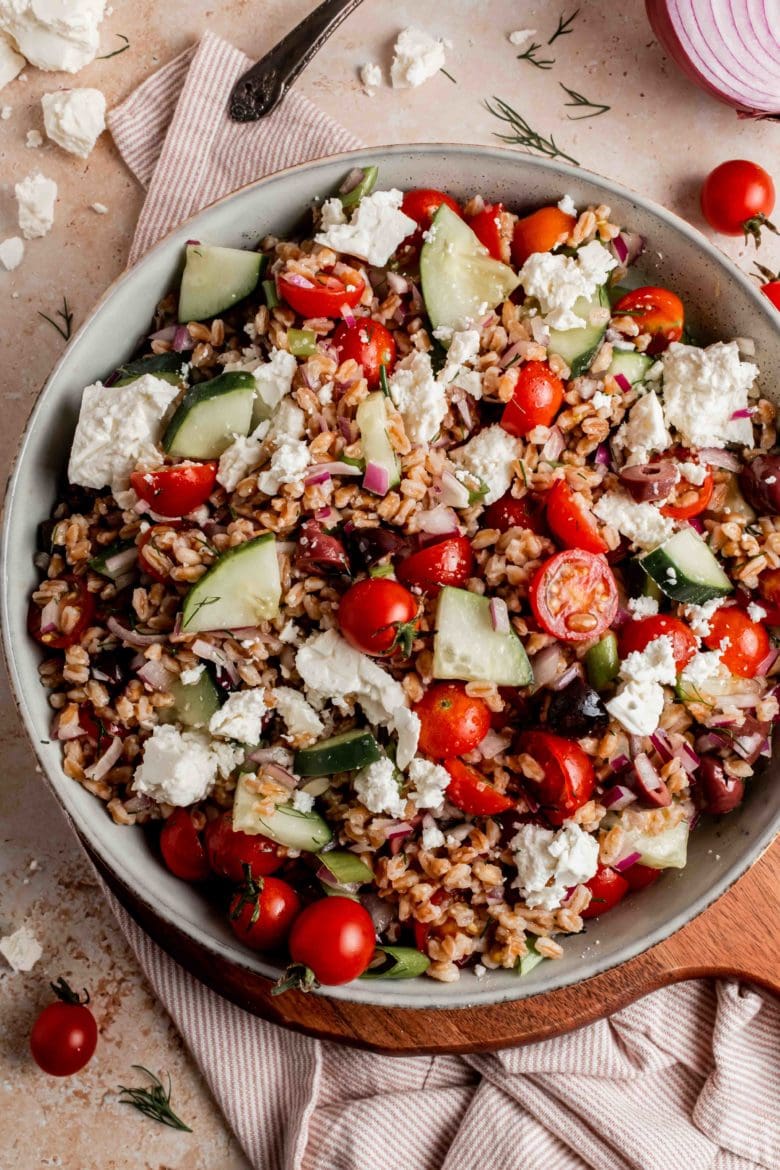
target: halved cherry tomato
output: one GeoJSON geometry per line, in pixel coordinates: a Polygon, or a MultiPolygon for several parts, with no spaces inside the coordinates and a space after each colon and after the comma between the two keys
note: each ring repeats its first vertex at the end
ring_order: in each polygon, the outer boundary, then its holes
{"type": "Polygon", "coordinates": [[[160,583],[166,584],[168,580],[167,574],[161,571],[151,559],[145,553],[146,546],[156,541],[164,531],[178,530],[181,526],[175,522],[165,524],[156,524],[149,527],[141,536],[138,542],[138,568],[160,583]]]}
{"type": "Polygon", "coordinates": [[[684,305],[678,296],[669,290],[657,287],[647,286],[632,291],[626,294],[617,301],[612,310],[614,316],[630,316],[636,321],[641,333],[648,333],[653,336],[647,350],[647,354],[656,354],[666,349],[670,343],[679,341],[682,335],[684,326],[684,305]]]}
{"type": "Polygon", "coordinates": [[[771,176],[759,165],[749,161],[740,159],[727,161],[717,166],[707,177],[701,189],[701,205],[704,216],[711,227],[722,234],[735,236],[744,234],[746,242],[751,235],[758,245],[762,227],[769,225],[768,217],[773,213],[775,202],[775,188],[771,176]]]}
{"type": "Polygon", "coordinates": [[[285,943],[292,927],[301,910],[301,904],[298,894],[288,882],[272,876],[256,878],[247,875],[244,885],[235,893],[230,903],[229,920],[234,933],[246,945],[256,950],[265,951],[277,950],[285,943]]]}
{"type": "Polygon", "coordinates": [[[606,553],[609,547],[600,532],[595,518],[580,495],[572,490],[564,479],[558,479],[546,497],[546,521],[551,533],[559,544],[568,549],[580,549],[593,553],[606,553]]]}
{"type": "Polygon", "coordinates": [[[167,868],[176,876],[186,881],[200,881],[210,876],[211,871],[203,841],[202,832],[205,822],[204,814],[181,807],[176,809],[164,822],[160,836],[160,848],[167,868]]]}
{"type": "Polygon", "coordinates": [[[474,768],[456,759],[444,760],[444,765],[450,776],[450,782],[446,791],[447,800],[468,815],[483,816],[497,815],[515,806],[516,801],[507,795],[500,793],[474,768]]]}
{"type": "Polygon", "coordinates": [[[501,229],[501,218],[504,213],[503,203],[486,204],[483,210],[470,218],[468,223],[474,233],[493,258],[502,262],[506,259],[503,236],[501,229]]]}
{"type": "Polygon", "coordinates": [[[391,655],[399,650],[408,655],[414,635],[419,603],[402,584],[386,578],[370,578],[353,584],[341,598],[338,616],[342,634],[352,646],[364,653],[377,656],[391,655]]]}
{"type": "Polygon", "coordinates": [[[618,608],[618,591],[612,571],[604,558],[583,550],[566,550],[555,555],[541,565],[531,583],[529,597],[532,609],[539,624],[548,633],[569,644],[598,638],[611,626],[618,608]]]}
{"type": "Polygon", "coordinates": [[[621,874],[632,891],[643,889],[652,884],[661,876],[662,870],[641,864],[636,862],[621,874]]]}
{"type": "Polygon", "coordinates": [[[666,636],[671,640],[674,659],[678,674],[690,662],[697,650],[697,639],[687,624],[677,617],[666,615],[653,615],[626,622],[621,628],[618,635],[620,657],[625,658],[629,653],[644,651],[647,646],[661,636],[666,636]]]}
{"type": "Polygon", "coordinates": [[[283,275],[278,280],[279,295],[298,313],[305,318],[323,317],[328,318],[337,318],[341,316],[343,307],[354,308],[359,302],[365,287],[365,281],[357,276],[353,282],[346,284],[341,279],[325,272],[318,273],[305,285],[300,285],[283,275]]]}
{"type": "Polygon", "coordinates": [[[727,644],[720,654],[721,661],[731,673],[740,677],[751,678],[755,677],[762,662],[766,659],[770,649],[770,639],[763,625],[750,619],[747,613],[737,605],[719,608],[708,620],[710,632],[704,636],[703,640],[708,649],[719,650],[726,639],[727,644]]]}
{"type": "Polygon", "coordinates": [[[42,630],[43,610],[35,601],[31,601],[28,609],[27,626],[29,634],[46,647],[56,649],[66,649],[77,644],[93,619],[96,605],[95,596],[88,591],[86,578],[69,578],[67,591],[59,597],[56,619],[57,628],[53,630],[42,630]],[[60,628],[60,623],[64,620],[71,627],[64,633],[60,628]]]}
{"type": "Polygon", "coordinates": [[[374,388],[379,385],[382,365],[390,375],[396,360],[396,344],[393,336],[384,325],[369,318],[358,318],[356,324],[352,325],[342,322],[333,334],[333,343],[342,362],[352,359],[362,368],[369,388],[374,388]]]}
{"type": "Polygon", "coordinates": [[[402,212],[416,221],[420,228],[424,231],[430,227],[438,209],[445,203],[455,214],[462,218],[462,212],[458,203],[449,195],[435,189],[414,189],[404,194],[401,207],[402,212]]]}
{"type": "Polygon", "coordinates": [[[376,944],[375,928],[369,913],[361,904],[345,897],[335,896],[324,898],[307,906],[294,922],[289,941],[289,952],[294,963],[304,965],[321,984],[332,986],[346,983],[360,976],[367,968],[373,956],[376,944]]]}
{"type": "Polygon", "coordinates": [[[532,253],[550,251],[567,237],[577,222],[574,217],[563,212],[556,206],[548,206],[518,220],[515,226],[512,245],[512,257],[516,266],[521,267],[532,253]]]}
{"type": "Polygon", "coordinates": [[[461,587],[466,583],[473,570],[474,558],[470,542],[463,535],[442,540],[418,551],[396,565],[396,575],[401,582],[410,587],[417,587],[432,595],[437,595],[442,585],[461,587]]]}
{"type": "MultiPolygon", "coordinates": [[[[714,488],[714,479],[711,470],[707,466],[705,478],[701,484],[694,484],[682,477],[674,487],[674,502],[665,504],[660,509],[663,515],[674,519],[681,520],[689,519],[706,510],[712,496],[714,488]],[[682,501],[686,496],[686,502],[682,501]]],[[[677,458],[690,458],[687,452],[677,458]]]]}
{"type": "Polygon", "coordinates": [[[244,866],[249,865],[253,877],[263,877],[271,874],[280,868],[284,860],[284,854],[278,845],[263,835],[249,834],[233,829],[232,812],[228,811],[206,824],[205,832],[205,846],[211,868],[215,874],[236,883],[242,882],[245,872],[244,866]]]}
{"type": "Polygon", "coordinates": [[[137,471],[132,473],[130,479],[131,487],[141,499],[148,503],[154,512],[165,517],[181,517],[203,504],[214,490],[218,465],[215,460],[201,463],[183,464],[166,467],[153,471],[137,471]]]}
{"type": "Polygon", "coordinates": [[[599,865],[596,874],[585,884],[592,894],[591,903],[581,912],[581,917],[588,919],[596,917],[612,909],[623,899],[630,889],[629,883],[623,875],[611,867],[599,865]]]}
{"type": "Polygon", "coordinates": [[[491,711],[482,699],[467,694],[465,684],[461,682],[440,682],[432,685],[413,709],[421,721],[419,747],[425,754],[437,759],[462,755],[471,751],[483,740],[491,725],[491,711]]]}
{"type": "Polygon", "coordinates": [[[553,372],[545,361],[529,361],[519,367],[513,396],[505,406],[500,423],[503,429],[515,436],[524,437],[537,426],[550,427],[563,404],[564,388],[562,382],[553,372]]]}
{"type": "Polygon", "coordinates": [[[483,517],[484,526],[504,532],[513,527],[525,528],[540,535],[546,531],[541,500],[527,495],[518,499],[508,493],[487,507],[483,517]]]}
{"type": "Polygon", "coordinates": [[[539,783],[527,781],[547,818],[554,825],[560,825],[590,799],[595,785],[595,774],[590,758],[575,741],[543,731],[529,731],[521,734],[519,741],[520,750],[530,755],[543,769],[544,777],[539,783]]]}

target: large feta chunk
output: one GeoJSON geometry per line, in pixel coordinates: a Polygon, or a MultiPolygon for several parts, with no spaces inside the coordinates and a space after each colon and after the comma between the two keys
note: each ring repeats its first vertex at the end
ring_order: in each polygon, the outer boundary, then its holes
{"type": "Polygon", "coordinates": [[[445,65],[445,44],[424,31],[414,27],[405,28],[399,35],[394,46],[394,55],[391,67],[391,81],[394,88],[410,88],[417,87],[436,75],[445,65]]]}
{"type": "Polygon", "coordinates": [[[179,732],[171,723],[154,726],[152,734],[144,743],[142,762],[136,770],[132,785],[133,791],[146,795],[159,802],[180,806],[188,806],[204,798],[211,790],[216,780],[218,771],[218,757],[211,751],[209,739],[201,733],[193,731],[179,732]]]}
{"type": "Polygon", "coordinates": [[[322,733],[324,726],[316,712],[300,692],[290,687],[277,687],[271,692],[275,709],[287,726],[287,739],[296,743],[306,740],[311,741],[322,733]]]}
{"type": "Polygon", "coordinates": [[[258,476],[258,486],[261,491],[271,496],[275,495],[284,484],[297,482],[311,462],[311,455],[308,444],[304,440],[286,437],[279,440],[271,458],[269,468],[258,476]]]}
{"type": "Polygon", "coordinates": [[[477,398],[481,398],[481,376],[478,371],[469,368],[478,356],[481,342],[480,334],[477,329],[464,329],[453,333],[450,340],[445,363],[438,377],[439,381],[446,386],[453,384],[460,385],[477,398]]]}
{"type": "Polygon", "coordinates": [[[323,204],[323,224],[327,224],[326,230],[319,232],[315,237],[316,242],[335,251],[359,258],[374,266],[383,267],[404,239],[417,229],[416,222],[401,211],[403,193],[395,188],[388,191],[379,191],[364,197],[359,202],[350,221],[346,223],[340,200],[332,199],[323,204]]]}
{"type": "Polygon", "coordinates": [[[618,430],[615,436],[616,445],[625,450],[627,466],[642,465],[650,461],[650,453],[666,451],[670,445],[671,438],[665,424],[662,406],[655,391],[650,391],[637,401],[631,409],[625,422],[618,430]]]}
{"type": "Polygon", "coordinates": [[[24,57],[17,53],[9,37],[0,32],[0,90],[13,80],[23,69],[26,63],[24,57]]]}
{"type": "Polygon", "coordinates": [[[564,330],[585,326],[587,322],[572,311],[579,297],[592,298],[598,288],[604,284],[610,271],[618,265],[615,257],[597,240],[579,248],[574,257],[552,252],[533,253],[528,257],[519,273],[521,284],[527,296],[534,297],[538,302],[546,324],[555,329],[564,330]]]}
{"type": "Polygon", "coordinates": [[[383,757],[360,770],[354,777],[353,784],[356,795],[369,811],[398,818],[404,815],[406,800],[401,795],[395,766],[388,757],[383,757]]]}
{"type": "Polygon", "coordinates": [[[0,0],[0,28],[15,44],[17,49],[31,64],[43,70],[76,73],[95,58],[99,44],[99,26],[104,14],[106,0],[0,0]]]}
{"type": "Polygon", "coordinates": [[[729,672],[722,662],[720,650],[697,652],[681,672],[681,685],[684,692],[689,692],[692,698],[699,693],[705,694],[715,685],[726,683],[730,678],[729,672]]]}
{"type": "Polygon", "coordinates": [[[403,418],[406,434],[410,442],[416,445],[428,444],[436,435],[447,412],[447,402],[444,383],[434,377],[429,353],[414,350],[398,363],[389,381],[390,397],[403,418]]]}
{"type": "Polygon", "coordinates": [[[38,238],[46,235],[51,229],[54,219],[54,208],[58,190],[56,182],[46,177],[40,172],[33,172],[19,183],[15,184],[15,195],[18,207],[18,222],[23,235],[27,239],[38,238]]]}
{"type": "Polygon", "coordinates": [[[512,436],[499,425],[495,424],[485,428],[464,446],[453,451],[451,457],[453,461],[470,472],[484,483],[488,489],[483,502],[489,504],[500,498],[510,489],[514,476],[514,465],[520,455],[521,447],[519,440],[512,436]]]}
{"type": "Polygon", "coordinates": [[[657,506],[649,502],[637,503],[625,491],[607,491],[597,502],[593,510],[596,517],[619,532],[641,548],[654,548],[674,533],[675,526],[673,520],[662,515],[657,506]]]}
{"type": "Polygon", "coordinates": [[[0,952],[14,972],[27,972],[31,970],[42,956],[42,947],[28,926],[23,925],[14,932],[0,938],[0,952]]]}
{"type": "Polygon", "coordinates": [[[65,150],[83,158],[88,157],[105,127],[106,100],[102,92],[94,88],[81,88],[44,94],[41,100],[46,135],[65,150]]]}
{"type": "Polygon", "coordinates": [[[412,760],[408,769],[408,775],[412,788],[409,794],[417,808],[428,808],[437,809],[441,807],[444,801],[444,796],[450,781],[450,776],[444,767],[419,757],[412,760]]]}
{"type": "Polygon", "coordinates": [[[519,875],[512,884],[521,891],[521,896],[529,908],[553,910],[561,905],[571,887],[587,882],[595,875],[598,865],[598,844],[596,838],[582,829],[572,821],[568,821],[557,831],[530,824],[521,827],[510,843],[519,875]]]}
{"type": "Polygon", "coordinates": [[[71,450],[68,472],[69,482],[97,489],[108,485],[116,493],[127,489],[131,472],[141,465],[153,467],[164,461],[158,445],[162,433],[164,416],[179,392],[178,387],[147,373],[124,387],[107,387],[99,382],[84,389],[79,418],[71,450]]]}
{"type": "Polygon", "coordinates": [[[696,447],[724,447],[728,442],[753,446],[753,430],[750,418],[733,418],[734,414],[748,407],[748,394],[759,371],[754,364],[741,361],[737,341],[714,343],[705,349],[674,342],[662,355],[664,413],[667,424],[677,430],[684,442],[696,447]]]}
{"type": "Polygon", "coordinates": [[[272,350],[268,361],[255,368],[253,373],[257,386],[257,395],[272,412],[278,407],[284,397],[290,393],[293,379],[297,366],[296,358],[290,353],[280,350],[272,350]]]}
{"type": "Polygon", "coordinates": [[[260,741],[263,724],[268,713],[263,687],[234,691],[222,706],[212,716],[209,723],[209,731],[214,736],[235,740],[245,744],[255,745],[260,741]]]}
{"type": "Polygon", "coordinates": [[[607,710],[629,733],[641,736],[651,735],[657,728],[662,714],[665,700],[663,685],[675,685],[677,674],[672,642],[668,635],[663,635],[649,643],[643,650],[630,653],[620,665],[620,678],[624,681],[615,696],[606,703],[607,710]]]}

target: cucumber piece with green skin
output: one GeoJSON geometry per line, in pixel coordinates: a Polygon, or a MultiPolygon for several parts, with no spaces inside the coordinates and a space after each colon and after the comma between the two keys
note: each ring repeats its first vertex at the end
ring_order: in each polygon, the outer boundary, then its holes
{"type": "Polygon", "coordinates": [[[444,203],[437,211],[420,254],[420,271],[424,303],[434,328],[462,328],[468,321],[477,321],[509,297],[519,284],[519,277],[510,267],[492,258],[470,227],[444,203]]]}
{"type": "Polygon", "coordinates": [[[226,551],[191,588],[185,597],[182,616],[182,631],[187,634],[207,631],[236,629],[256,626],[262,621],[272,618],[278,613],[281,594],[281,584],[274,534],[266,533],[226,551]]]}
{"type": "Polygon", "coordinates": [[[293,767],[295,772],[302,777],[331,775],[341,772],[357,770],[380,759],[382,754],[376,739],[369,730],[354,729],[327,739],[308,747],[301,749],[295,755],[293,767]]]}
{"type": "Polygon", "coordinates": [[[253,835],[261,834],[286,847],[304,852],[316,853],[331,841],[332,832],[322,817],[314,811],[306,813],[298,811],[290,804],[278,805],[272,813],[262,814],[257,811],[260,804],[257,794],[249,790],[244,777],[239,777],[236,788],[233,812],[233,829],[253,835]]]}
{"type": "Polygon", "coordinates": [[[138,359],[126,363],[117,369],[118,378],[113,384],[118,387],[127,385],[146,374],[151,374],[160,379],[175,385],[182,381],[181,368],[186,359],[181,353],[166,352],[138,359]]]}
{"type": "Polygon", "coordinates": [[[253,292],[265,267],[267,258],[264,254],[238,249],[200,244],[189,244],[186,249],[184,270],[181,281],[178,311],[178,320],[183,323],[202,321],[211,318],[228,309],[253,292]]]}
{"type": "Polygon", "coordinates": [[[614,350],[612,361],[607,371],[607,375],[614,377],[621,373],[632,386],[644,380],[648,371],[654,363],[654,359],[645,354],[634,351],[628,351],[614,350]]]}
{"type": "Polygon", "coordinates": [[[97,555],[90,559],[88,567],[115,582],[119,580],[130,572],[136,563],[138,550],[134,541],[119,541],[105,548],[97,555]]]}
{"type": "Polygon", "coordinates": [[[585,655],[585,665],[589,683],[597,691],[603,690],[611,684],[618,675],[620,665],[616,635],[611,630],[603,636],[601,640],[590,648],[585,655]]]}
{"type": "Polygon", "coordinates": [[[359,978],[368,980],[377,979],[403,979],[414,978],[424,974],[430,965],[430,959],[420,951],[411,947],[382,945],[377,947],[374,956],[374,962],[381,957],[383,961],[367,969],[359,978]]]}
{"type": "Polygon", "coordinates": [[[533,939],[527,942],[527,953],[519,958],[518,958],[515,969],[521,977],[526,975],[542,962],[543,962],[545,957],[537,952],[533,939]]]}
{"type": "Polygon", "coordinates": [[[652,598],[660,603],[663,597],[661,590],[655,580],[645,572],[644,576],[644,580],[642,588],[642,596],[652,598]]]}
{"type": "Polygon", "coordinates": [[[362,176],[360,180],[349,192],[340,196],[342,207],[346,210],[356,207],[363,197],[371,194],[377,182],[379,168],[375,165],[370,165],[362,169],[362,176]]]}
{"type": "Polygon", "coordinates": [[[490,613],[490,598],[446,585],[441,591],[437,605],[434,643],[433,676],[438,679],[456,679],[468,681],[489,681],[501,685],[522,687],[533,683],[533,672],[524,648],[514,631],[502,633],[493,628],[490,613]]]}
{"type": "Polygon", "coordinates": [[[608,307],[609,303],[606,286],[601,286],[590,299],[582,297],[575,302],[572,311],[580,318],[588,322],[585,326],[566,330],[551,329],[547,352],[558,355],[570,367],[570,377],[578,377],[586,372],[603,342],[606,333],[607,323],[592,326],[589,322],[591,311],[608,307]]]}
{"type": "Polygon", "coordinates": [[[207,727],[211,718],[221,706],[219,693],[208,671],[204,669],[196,683],[183,684],[179,677],[175,678],[168,688],[174,699],[174,706],[162,709],[160,716],[161,722],[177,722],[188,728],[198,728],[207,727]]]}
{"type": "MultiPolygon", "coordinates": [[[[357,855],[346,850],[331,850],[323,853],[317,853],[316,858],[319,863],[329,871],[340,885],[365,884],[373,880],[373,872],[357,855]]],[[[323,879],[328,884],[332,884],[323,879]]]]}
{"type": "Polygon", "coordinates": [[[241,371],[224,373],[213,379],[190,388],[175,411],[162,439],[163,448],[174,457],[198,460],[217,459],[237,436],[247,436],[251,426],[256,384],[252,374],[241,371]]]}
{"type": "Polygon", "coordinates": [[[388,474],[388,487],[392,488],[400,482],[400,472],[398,460],[387,433],[388,420],[385,395],[380,391],[375,391],[359,404],[356,414],[356,420],[360,431],[363,453],[366,463],[376,464],[386,469],[388,474]]]}
{"type": "Polygon", "coordinates": [[[682,603],[700,605],[714,598],[724,596],[733,591],[734,586],[719,564],[711,549],[696,531],[691,527],[679,530],[661,545],[639,558],[642,566],[663,592],[673,600],[682,603]]]}

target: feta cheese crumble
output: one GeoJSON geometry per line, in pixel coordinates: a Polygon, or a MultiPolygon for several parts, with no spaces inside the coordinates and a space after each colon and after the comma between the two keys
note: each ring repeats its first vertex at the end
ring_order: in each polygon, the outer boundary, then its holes
{"type": "Polygon", "coordinates": [[[287,734],[285,738],[291,741],[314,740],[323,732],[324,725],[314,709],[298,691],[289,687],[277,687],[271,693],[275,705],[274,709],[281,716],[287,727],[287,734]]]}
{"type": "Polygon", "coordinates": [[[445,46],[444,42],[417,28],[411,27],[405,29],[399,34],[394,47],[394,55],[391,67],[391,81],[394,89],[418,87],[438,73],[445,65],[445,46]]]}
{"type": "Polygon", "coordinates": [[[31,970],[43,955],[42,947],[28,926],[23,925],[15,931],[0,938],[0,951],[14,972],[27,972],[31,970]]]}
{"type": "Polygon", "coordinates": [[[292,798],[292,807],[297,811],[304,813],[310,812],[314,806],[314,796],[310,793],[303,791],[299,789],[294,792],[292,798]]]}
{"type": "Polygon", "coordinates": [[[659,603],[655,598],[642,596],[637,598],[630,598],[628,601],[628,609],[634,619],[639,620],[646,617],[657,615],[659,610],[659,603]]]}
{"type": "Polygon", "coordinates": [[[211,750],[208,738],[199,732],[191,731],[179,732],[172,724],[161,724],[154,727],[151,735],[144,743],[142,761],[134,776],[131,790],[148,796],[157,802],[186,807],[204,798],[211,790],[216,780],[218,771],[218,757],[211,750]]]}
{"type": "Polygon", "coordinates": [[[569,888],[588,881],[595,875],[598,865],[598,844],[596,838],[582,829],[572,821],[568,821],[557,831],[530,824],[521,827],[510,843],[510,847],[514,852],[518,875],[513,884],[520,892],[528,907],[552,910],[561,906],[569,888]]]}
{"type": "Polygon", "coordinates": [[[520,281],[527,296],[536,298],[547,325],[559,330],[583,327],[588,322],[572,311],[576,301],[582,297],[591,299],[599,287],[604,284],[610,271],[618,265],[615,258],[599,241],[593,241],[579,249],[574,257],[551,252],[534,253],[529,256],[519,273],[520,281]]]}
{"type": "Polygon", "coordinates": [[[424,828],[422,834],[422,843],[424,848],[429,851],[442,847],[445,843],[445,837],[442,831],[434,823],[424,828]]]}
{"type": "Polygon", "coordinates": [[[657,395],[654,391],[650,391],[637,401],[631,409],[626,420],[616,432],[614,440],[616,448],[626,450],[626,466],[643,465],[649,462],[652,452],[666,451],[672,441],[665,424],[663,411],[657,395]]]}
{"type": "Polygon", "coordinates": [[[674,521],[664,516],[655,505],[649,502],[637,503],[625,491],[607,491],[597,502],[593,510],[596,517],[619,532],[641,548],[654,548],[673,534],[675,527],[674,521]]]}
{"type": "Polygon", "coordinates": [[[444,383],[434,377],[430,355],[422,351],[414,350],[397,364],[388,382],[391,399],[402,417],[407,437],[413,445],[425,445],[437,435],[447,411],[447,402],[444,383]]]}
{"type": "Polygon", "coordinates": [[[536,29],[523,29],[513,31],[508,34],[508,39],[510,43],[517,47],[521,47],[529,40],[536,35],[536,29]]]}
{"type": "Polygon", "coordinates": [[[55,181],[45,177],[41,172],[33,172],[21,182],[16,184],[14,189],[18,207],[18,223],[24,237],[28,239],[43,237],[50,231],[54,220],[54,208],[58,189],[55,181]]]}
{"type": "Polygon", "coordinates": [[[383,76],[381,67],[375,63],[370,62],[363,65],[360,70],[360,79],[365,91],[369,96],[373,96],[373,91],[382,85],[383,81],[383,76]]]}
{"type": "Polygon", "coordinates": [[[767,610],[761,605],[755,602],[750,602],[747,607],[747,612],[751,621],[761,623],[767,616],[767,610]]]}
{"type": "Polygon", "coordinates": [[[383,757],[360,770],[354,777],[353,785],[356,795],[369,811],[398,818],[403,817],[406,803],[400,792],[395,765],[388,757],[383,757]]]}
{"type": "Polygon", "coordinates": [[[236,436],[233,442],[220,456],[216,480],[229,492],[233,492],[239,483],[261,464],[263,456],[263,442],[270,427],[270,422],[266,420],[249,436],[236,436]]]}
{"type": "Polygon", "coordinates": [[[25,140],[25,146],[29,149],[36,149],[42,146],[44,140],[43,137],[38,130],[32,129],[27,132],[25,140]]]}
{"type": "Polygon", "coordinates": [[[444,767],[422,758],[416,758],[411,761],[408,770],[408,776],[413,789],[409,794],[417,808],[428,808],[437,809],[441,807],[444,801],[445,793],[450,781],[450,776],[444,767]]]}
{"type": "Polygon", "coordinates": [[[276,410],[282,400],[290,393],[297,366],[296,358],[290,353],[282,350],[275,349],[270,352],[268,361],[256,367],[253,372],[256,385],[256,395],[265,405],[270,413],[276,410]]]}
{"type": "Polygon", "coordinates": [[[263,687],[232,692],[221,708],[212,715],[209,724],[209,730],[212,735],[235,740],[245,744],[256,745],[261,738],[263,724],[268,713],[263,687]]]}
{"type": "Polygon", "coordinates": [[[17,53],[9,37],[0,32],[0,90],[8,84],[22,71],[26,63],[24,57],[17,53]]]}
{"type": "Polygon", "coordinates": [[[710,620],[714,614],[727,600],[723,597],[716,597],[700,606],[692,604],[684,606],[683,613],[693,633],[702,639],[711,632],[710,620]]]}
{"type": "Polygon", "coordinates": [[[715,342],[705,349],[674,342],[662,355],[664,413],[667,424],[676,429],[685,443],[699,447],[724,447],[730,442],[752,447],[753,430],[750,418],[733,418],[734,413],[748,408],[748,394],[758,373],[756,365],[741,361],[737,344],[733,342],[715,342]]]}
{"type": "Polygon", "coordinates": [[[494,502],[508,491],[514,476],[514,465],[520,456],[521,448],[519,440],[512,436],[497,423],[485,428],[465,445],[451,452],[452,460],[480,479],[488,489],[483,501],[486,505],[494,502]]]}
{"type": "Polygon", "coordinates": [[[83,393],[80,412],[69,461],[68,476],[69,482],[96,489],[109,485],[115,494],[128,489],[130,473],[139,465],[157,466],[164,460],[158,445],[166,412],[179,393],[179,388],[150,374],[146,374],[126,386],[119,388],[107,387],[99,382],[87,387],[83,393]]]}
{"type": "Polygon", "coordinates": [[[90,205],[90,209],[97,214],[102,215],[107,214],[109,210],[108,206],[100,202],[95,202],[90,205]]]}
{"type": "Polygon", "coordinates": [[[557,205],[558,209],[567,215],[577,218],[578,214],[576,206],[571,195],[567,193],[562,198],[557,205]]]}
{"type": "Polygon", "coordinates": [[[3,240],[0,244],[0,262],[6,271],[12,271],[19,267],[22,261],[24,254],[24,243],[21,237],[15,236],[3,240]]]}
{"type": "Polygon", "coordinates": [[[58,0],[48,3],[43,0],[0,0],[0,31],[4,32],[27,61],[41,70],[76,73],[95,58],[99,44],[99,26],[104,14],[106,0],[58,0]]]}
{"type": "Polygon", "coordinates": [[[685,461],[677,465],[677,469],[681,477],[694,486],[699,486],[705,482],[708,472],[706,465],[689,461],[685,461]]]}
{"type": "Polygon", "coordinates": [[[706,694],[712,684],[720,684],[728,681],[731,677],[729,672],[722,662],[719,649],[711,651],[698,651],[681,672],[681,685],[684,691],[688,689],[694,699],[699,692],[706,694]]]}
{"type": "Polygon", "coordinates": [[[185,686],[197,684],[205,671],[205,664],[202,663],[190,668],[187,668],[180,673],[179,680],[185,686]]]}
{"type": "Polygon", "coordinates": [[[102,92],[94,88],[80,88],[44,94],[41,99],[46,135],[65,150],[82,158],[88,158],[98,138],[105,128],[106,101],[102,92]]]}
{"type": "Polygon", "coordinates": [[[624,681],[614,698],[605,704],[607,711],[631,734],[646,736],[652,734],[658,726],[663,710],[665,699],[663,685],[675,685],[677,674],[671,638],[666,634],[648,643],[644,650],[631,652],[620,665],[620,678],[624,681]]]}
{"type": "Polygon", "coordinates": [[[401,210],[403,191],[392,189],[388,191],[378,191],[361,199],[348,222],[340,199],[334,198],[325,202],[322,209],[322,229],[315,237],[316,242],[332,249],[363,260],[376,267],[383,267],[404,239],[417,229],[417,223],[401,210]]]}

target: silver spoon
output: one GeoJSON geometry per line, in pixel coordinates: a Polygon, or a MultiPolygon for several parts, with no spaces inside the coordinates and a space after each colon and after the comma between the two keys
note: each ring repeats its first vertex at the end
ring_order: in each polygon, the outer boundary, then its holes
{"type": "Polygon", "coordinates": [[[239,78],[232,91],[229,102],[230,117],[237,122],[249,122],[265,117],[275,109],[291,85],[335,30],[358,6],[363,0],[324,0],[307,17],[296,26],[261,59],[239,78]]]}

